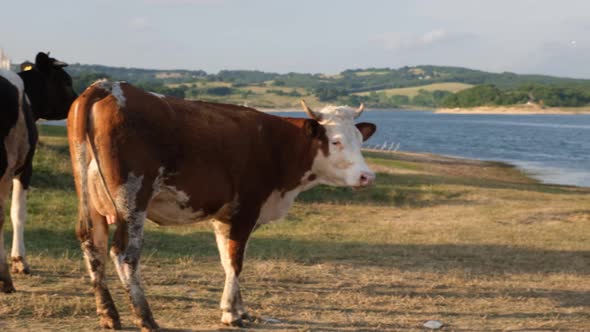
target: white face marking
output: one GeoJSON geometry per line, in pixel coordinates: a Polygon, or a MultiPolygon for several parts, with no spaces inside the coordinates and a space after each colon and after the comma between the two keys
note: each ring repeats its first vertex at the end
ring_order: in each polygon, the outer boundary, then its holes
{"type": "Polygon", "coordinates": [[[323,120],[319,122],[325,127],[329,146],[329,157],[324,156],[323,151],[318,151],[318,153],[312,167],[313,172],[318,175],[319,181],[325,184],[339,186],[359,186],[361,175],[365,174],[374,175],[367,165],[361,153],[362,139],[362,135],[355,125],[354,121],[355,110],[342,106],[329,106],[319,111],[323,120]]]}

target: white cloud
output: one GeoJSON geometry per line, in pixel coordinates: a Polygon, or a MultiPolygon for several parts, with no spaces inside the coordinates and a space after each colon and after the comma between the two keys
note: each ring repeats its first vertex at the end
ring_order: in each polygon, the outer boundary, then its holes
{"type": "Polygon", "coordinates": [[[393,32],[382,34],[371,38],[371,41],[381,44],[386,50],[404,50],[421,48],[435,43],[445,39],[448,35],[445,29],[439,28],[427,32],[420,35],[416,34],[393,32]]]}

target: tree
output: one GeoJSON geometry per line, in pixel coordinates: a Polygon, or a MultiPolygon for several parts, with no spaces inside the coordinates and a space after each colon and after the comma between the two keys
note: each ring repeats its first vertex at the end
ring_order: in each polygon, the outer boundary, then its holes
{"type": "Polygon", "coordinates": [[[99,72],[85,72],[77,76],[73,77],[73,87],[75,91],[79,93],[83,92],[86,88],[96,81],[100,79],[110,79],[109,75],[99,72]]]}

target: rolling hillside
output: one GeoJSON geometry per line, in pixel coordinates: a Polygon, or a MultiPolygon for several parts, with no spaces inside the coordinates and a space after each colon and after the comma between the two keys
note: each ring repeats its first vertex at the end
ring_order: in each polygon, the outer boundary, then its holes
{"type": "MultiPolygon", "coordinates": [[[[394,95],[401,95],[410,97],[414,97],[418,95],[420,90],[431,91],[448,91],[454,93],[462,91],[469,88],[473,87],[474,85],[462,83],[448,82],[446,83],[436,83],[425,85],[412,87],[378,90],[374,91],[377,93],[384,93],[391,96],[394,95]]],[[[366,92],[354,93],[357,95],[366,96],[373,92],[366,92]]]]}
{"type": "Polygon", "coordinates": [[[198,99],[245,104],[256,107],[285,108],[297,107],[300,98],[310,100],[312,104],[329,102],[333,103],[356,104],[362,102],[373,107],[407,107],[432,108],[440,106],[443,100],[453,94],[475,86],[484,85],[492,85],[501,90],[517,89],[523,86],[532,85],[590,90],[590,80],[565,78],[540,75],[522,75],[511,73],[493,73],[458,67],[428,66],[404,67],[396,69],[386,68],[351,69],[334,75],[302,73],[289,73],[283,74],[249,70],[223,70],[215,74],[199,70],[162,70],[113,67],[98,65],[73,64],[66,68],[73,76],[76,90],[81,91],[98,78],[105,77],[117,80],[125,80],[148,90],[189,99],[198,99]]]}

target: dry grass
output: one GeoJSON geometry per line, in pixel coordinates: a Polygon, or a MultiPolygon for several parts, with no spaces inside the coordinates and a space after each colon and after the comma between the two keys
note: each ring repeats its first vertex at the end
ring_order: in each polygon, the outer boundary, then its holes
{"type": "MultiPolygon", "coordinates": [[[[295,331],[390,331],[423,330],[422,323],[436,318],[446,324],[444,330],[468,331],[543,330],[583,331],[590,327],[590,222],[589,189],[538,184],[512,168],[502,164],[459,160],[428,155],[369,153],[368,158],[379,172],[377,185],[370,190],[356,191],[349,189],[320,187],[301,196],[285,222],[269,225],[256,232],[250,244],[241,284],[245,301],[258,320],[250,326],[250,330],[295,331]]],[[[33,275],[14,277],[18,293],[8,295],[0,294],[0,330],[71,331],[98,331],[93,297],[73,232],[75,202],[63,139],[60,132],[45,130],[39,153],[26,236],[33,275]]],[[[198,226],[161,229],[151,225],[147,229],[142,271],[149,300],[157,320],[166,329],[194,331],[220,330],[218,303],[223,288],[223,272],[218,260],[213,236],[207,223],[198,226]]],[[[108,265],[109,281],[126,330],[134,330],[126,300],[112,266],[108,265]]],[[[9,225],[4,240],[10,243],[9,225]]]]}
{"type": "Polygon", "coordinates": [[[355,75],[358,76],[367,76],[380,75],[384,75],[392,73],[389,71],[383,70],[385,71],[363,71],[355,72],[355,75]]]}

